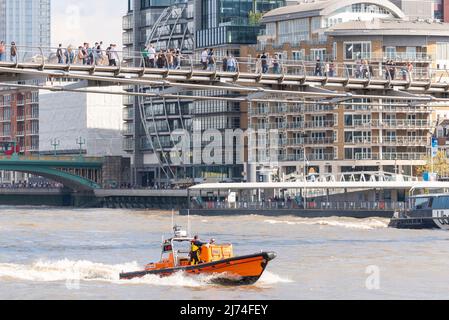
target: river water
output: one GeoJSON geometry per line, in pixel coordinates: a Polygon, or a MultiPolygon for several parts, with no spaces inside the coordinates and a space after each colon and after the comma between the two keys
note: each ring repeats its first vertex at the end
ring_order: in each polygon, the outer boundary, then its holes
{"type": "MultiPolygon", "coordinates": [[[[252,254],[261,250],[277,252],[278,258],[271,262],[261,280],[253,286],[233,288],[211,284],[209,277],[178,274],[164,279],[154,276],[131,281],[119,281],[119,272],[141,270],[146,263],[159,260],[160,254],[160,242],[163,234],[169,237],[172,220],[171,213],[142,211],[95,209],[90,210],[0,207],[0,299],[258,299],[449,299],[449,233],[437,230],[421,231],[388,229],[388,219],[375,218],[359,220],[346,218],[304,219],[288,216],[276,218],[253,215],[238,217],[190,217],[192,231],[200,235],[202,239],[216,238],[218,242],[233,242],[236,254],[252,254]]],[[[175,216],[176,223],[187,226],[187,218],[175,216]]]]}

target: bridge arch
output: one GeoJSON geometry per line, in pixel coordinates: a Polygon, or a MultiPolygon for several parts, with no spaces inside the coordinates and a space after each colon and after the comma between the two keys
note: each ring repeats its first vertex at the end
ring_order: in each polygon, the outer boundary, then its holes
{"type": "Polygon", "coordinates": [[[102,188],[101,186],[95,182],[81,176],[76,175],[59,169],[58,167],[54,167],[43,164],[35,163],[19,163],[24,161],[0,161],[0,170],[5,171],[11,171],[32,174],[40,176],[58,182],[62,184],[66,187],[75,191],[80,191],[84,192],[91,191],[102,188]]]}

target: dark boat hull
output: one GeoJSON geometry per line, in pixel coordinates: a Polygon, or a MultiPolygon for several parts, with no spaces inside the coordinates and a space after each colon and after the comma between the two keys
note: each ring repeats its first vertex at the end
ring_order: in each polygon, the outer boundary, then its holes
{"type": "Polygon", "coordinates": [[[269,261],[274,260],[277,254],[270,252],[263,252],[263,253],[245,256],[237,257],[220,261],[191,266],[172,268],[168,269],[150,270],[120,274],[120,280],[130,280],[136,278],[141,278],[150,275],[157,275],[162,277],[166,277],[175,274],[173,273],[183,272],[192,275],[206,274],[214,276],[211,282],[223,285],[252,285],[258,281],[267,267],[269,261]]]}
{"type": "Polygon", "coordinates": [[[449,218],[447,214],[446,210],[420,209],[422,210],[412,210],[405,213],[399,214],[392,218],[390,222],[389,227],[393,228],[402,229],[438,229],[449,230],[449,218]]]}
{"type": "Polygon", "coordinates": [[[390,228],[405,229],[413,229],[417,230],[426,229],[441,229],[440,226],[435,223],[434,219],[430,218],[392,218],[389,225],[390,228]]]}

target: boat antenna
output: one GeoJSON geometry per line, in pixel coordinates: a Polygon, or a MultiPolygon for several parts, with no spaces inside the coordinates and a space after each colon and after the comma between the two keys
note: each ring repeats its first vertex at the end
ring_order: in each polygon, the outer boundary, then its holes
{"type": "Polygon", "coordinates": [[[174,209],[172,209],[172,229],[173,231],[175,226],[174,225],[174,209]]]}
{"type": "Polygon", "coordinates": [[[188,225],[187,229],[189,237],[191,237],[191,233],[190,222],[190,209],[187,210],[188,214],[188,225]]]}

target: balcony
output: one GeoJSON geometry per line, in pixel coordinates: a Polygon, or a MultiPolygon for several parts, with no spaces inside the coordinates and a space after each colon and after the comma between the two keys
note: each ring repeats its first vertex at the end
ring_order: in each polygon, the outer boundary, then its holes
{"type": "Polygon", "coordinates": [[[369,114],[370,112],[381,113],[395,113],[395,114],[399,113],[412,114],[418,113],[431,114],[433,110],[433,108],[429,106],[423,107],[413,107],[405,105],[387,105],[389,104],[381,105],[366,105],[352,106],[348,104],[345,107],[345,112],[355,112],[365,114],[369,114]]]}
{"type": "Polygon", "coordinates": [[[335,160],[335,158],[334,154],[330,153],[325,153],[321,154],[310,154],[306,156],[306,160],[303,155],[297,154],[293,154],[279,155],[278,161],[328,161],[335,160]]]}
{"type": "Polygon", "coordinates": [[[389,145],[398,146],[429,146],[430,144],[430,138],[423,136],[416,137],[400,136],[386,136],[384,137],[373,137],[372,139],[372,143],[375,144],[389,145]]]}
{"type": "Polygon", "coordinates": [[[124,109],[123,114],[123,120],[126,121],[133,121],[134,119],[134,113],[133,109],[124,109]]]}
{"type": "Polygon", "coordinates": [[[127,139],[123,140],[123,150],[126,151],[130,152],[134,151],[134,140],[132,139],[127,139]]]}
{"type": "Polygon", "coordinates": [[[434,58],[430,55],[424,52],[401,52],[387,53],[385,52],[381,54],[376,53],[372,53],[372,60],[384,60],[382,61],[392,60],[395,62],[432,62],[434,58]]]}
{"type": "Polygon", "coordinates": [[[304,113],[317,113],[321,112],[330,113],[334,110],[334,106],[324,105],[306,105],[308,106],[300,105],[284,105],[276,107],[261,107],[253,109],[252,115],[256,115],[271,116],[291,114],[294,115],[304,113]]]}
{"type": "Polygon", "coordinates": [[[132,96],[127,95],[123,96],[123,104],[126,105],[133,105],[135,101],[135,97],[133,96],[132,96]]]}
{"type": "Polygon", "coordinates": [[[424,160],[428,157],[427,153],[383,153],[382,156],[383,160],[413,160],[417,161],[420,160],[424,160]]]}
{"type": "Polygon", "coordinates": [[[34,112],[30,115],[28,115],[28,119],[31,120],[39,120],[39,112],[34,112]]]}
{"type": "Polygon", "coordinates": [[[372,137],[366,137],[356,136],[345,140],[345,144],[353,144],[357,145],[362,144],[371,144],[373,140],[372,137]]]}
{"type": "Polygon", "coordinates": [[[132,32],[125,32],[122,37],[123,45],[130,45],[134,43],[134,33],[132,32]]]}
{"type": "Polygon", "coordinates": [[[134,25],[133,27],[134,22],[133,15],[126,15],[128,16],[124,16],[122,22],[122,26],[124,30],[128,30],[133,29],[134,25]]]}
{"type": "Polygon", "coordinates": [[[428,120],[381,120],[383,121],[375,120],[377,121],[373,121],[373,126],[375,126],[379,127],[379,126],[398,129],[405,128],[419,128],[430,129],[434,126],[433,125],[432,121],[428,120]]]}
{"type": "Polygon", "coordinates": [[[329,120],[325,120],[321,121],[321,120],[319,121],[305,121],[304,124],[304,128],[309,129],[318,129],[329,128],[333,128],[335,124],[334,121],[329,120]]]}
{"type": "Polygon", "coordinates": [[[297,129],[302,130],[313,129],[326,130],[333,129],[334,125],[335,125],[334,121],[330,120],[322,120],[318,121],[306,121],[290,122],[268,123],[253,124],[254,129],[258,130],[262,129],[266,130],[270,130],[293,129],[291,130],[297,129]]]}
{"type": "Polygon", "coordinates": [[[368,120],[364,119],[366,120],[353,120],[352,124],[350,123],[345,123],[345,127],[349,127],[364,128],[369,128],[373,126],[372,124],[373,122],[372,120],[368,120]]]}
{"type": "Polygon", "coordinates": [[[358,153],[356,154],[354,159],[347,159],[350,160],[397,160],[414,161],[425,160],[428,155],[427,153],[401,153],[396,153],[358,153]]]}
{"type": "Polygon", "coordinates": [[[283,139],[279,141],[281,146],[292,146],[311,145],[327,145],[335,143],[333,138],[316,138],[308,137],[306,138],[295,138],[283,139]]]}
{"type": "Polygon", "coordinates": [[[426,129],[431,129],[433,126],[433,122],[429,120],[409,120],[402,119],[398,120],[353,120],[352,125],[347,123],[344,125],[347,127],[372,128],[382,128],[403,129],[419,128],[426,129]]]}
{"type": "Polygon", "coordinates": [[[133,136],[134,134],[134,127],[130,126],[131,127],[128,127],[122,130],[122,135],[127,136],[133,136]]]}

